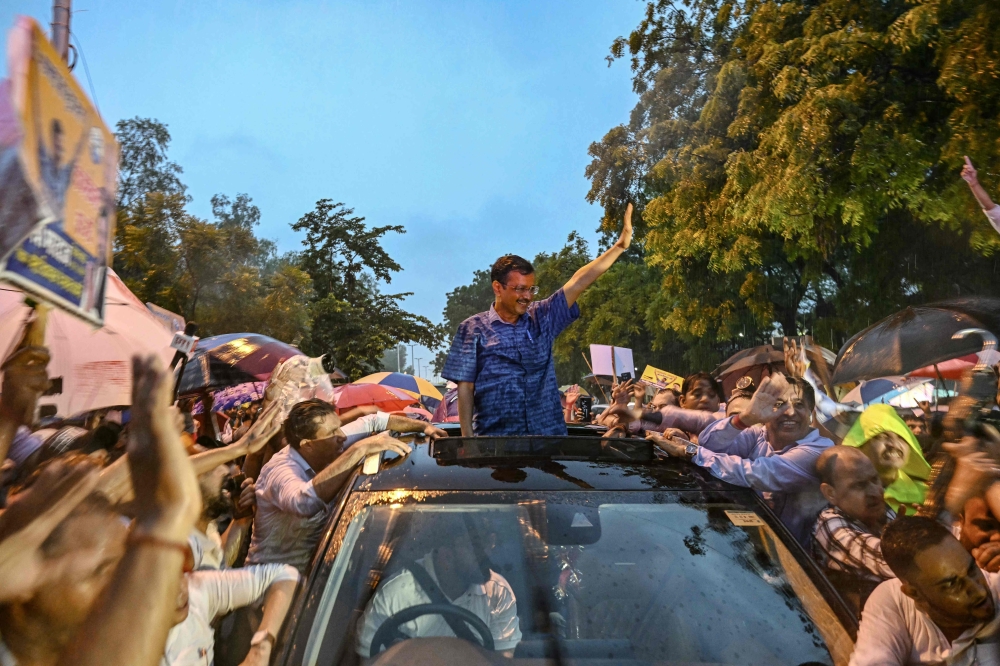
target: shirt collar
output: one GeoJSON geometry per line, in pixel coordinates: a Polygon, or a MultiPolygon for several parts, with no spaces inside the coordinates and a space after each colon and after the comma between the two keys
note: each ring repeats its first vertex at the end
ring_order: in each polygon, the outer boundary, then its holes
{"type": "Polygon", "coordinates": [[[520,321],[522,317],[519,317],[518,321],[512,324],[503,320],[498,314],[495,309],[495,303],[490,305],[490,309],[487,314],[487,319],[488,323],[493,324],[499,323],[504,324],[510,326],[516,326],[520,321]]]}
{"type": "MultiPolygon", "coordinates": [[[[434,569],[433,558],[433,551],[425,556],[421,562],[428,573],[440,589],[441,588],[439,580],[434,569]]],[[[470,595],[475,596],[482,596],[486,595],[485,585],[477,584],[472,584],[460,596],[470,595]]]]}
{"type": "Polygon", "coordinates": [[[296,449],[289,445],[287,447],[289,452],[288,455],[291,461],[301,467],[308,477],[310,478],[314,477],[316,473],[305,459],[296,449]]]}

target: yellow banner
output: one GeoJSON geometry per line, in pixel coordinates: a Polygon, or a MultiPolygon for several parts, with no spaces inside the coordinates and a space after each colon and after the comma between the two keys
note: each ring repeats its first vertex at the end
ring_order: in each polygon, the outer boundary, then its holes
{"type": "Polygon", "coordinates": [[[116,140],[36,22],[20,16],[9,36],[8,57],[9,82],[0,88],[0,197],[18,205],[0,206],[0,276],[54,304],[99,324],[103,319],[105,274],[110,260],[114,230],[118,156],[116,140]]]}
{"type": "Polygon", "coordinates": [[[683,378],[669,372],[647,365],[641,377],[642,381],[655,385],[661,389],[670,388],[680,391],[683,382],[683,378]]]}

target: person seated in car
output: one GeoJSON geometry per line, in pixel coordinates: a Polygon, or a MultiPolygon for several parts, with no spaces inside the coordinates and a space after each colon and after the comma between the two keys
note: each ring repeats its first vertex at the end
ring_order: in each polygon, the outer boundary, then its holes
{"type": "Polygon", "coordinates": [[[921,664],[997,664],[1000,645],[1000,616],[997,611],[1000,592],[1000,574],[982,572],[973,558],[945,526],[930,518],[922,516],[904,516],[890,523],[883,533],[881,545],[884,558],[897,577],[880,584],[870,596],[864,608],[854,652],[850,661],[850,666],[875,666],[921,664]]]}
{"type": "Polygon", "coordinates": [[[858,448],[867,455],[877,469],[885,490],[885,500],[897,513],[903,505],[910,514],[916,513],[914,507],[923,503],[927,487],[925,481],[930,474],[930,466],[924,457],[919,442],[892,406],[881,404],[869,406],[856,421],[842,441],[843,445],[858,448]]]}
{"type": "Polygon", "coordinates": [[[812,530],[817,516],[827,502],[819,490],[820,483],[815,466],[820,454],[834,443],[811,426],[815,398],[812,387],[802,379],[787,379],[778,373],[763,379],[749,404],[738,415],[720,420],[706,428],[699,436],[699,446],[653,433],[647,435],[669,454],[686,458],[707,469],[713,476],[727,482],[757,490],[797,540],[808,550],[812,537],[812,530]]]}
{"type": "MultiPolygon", "coordinates": [[[[617,401],[608,410],[609,414],[626,417],[630,420],[629,427],[630,432],[646,431],[665,432],[672,429],[680,431],[689,439],[695,440],[700,432],[713,423],[725,417],[718,409],[723,398],[722,386],[708,373],[700,372],[690,375],[684,379],[678,401],[678,406],[668,405],[657,407],[650,406],[645,408],[637,401],[634,407],[629,408],[628,404],[617,401]]],[[[627,382],[624,386],[628,388],[632,382],[627,382]]]]}
{"type": "MultiPolygon", "coordinates": [[[[482,620],[492,634],[495,651],[510,657],[521,639],[516,598],[510,585],[504,577],[489,567],[488,556],[496,544],[496,535],[478,521],[469,524],[458,516],[440,515],[431,527],[441,536],[439,545],[386,581],[373,596],[358,624],[356,652],[363,657],[375,656],[381,647],[371,644],[378,629],[395,614],[410,607],[443,601],[470,611],[482,620]]],[[[450,622],[440,615],[426,614],[400,625],[398,630],[408,638],[455,637],[452,622],[458,631],[478,638],[478,634],[461,620],[450,618],[450,622]]]]}
{"type": "Polygon", "coordinates": [[[886,563],[881,551],[881,532],[885,525],[896,517],[895,512],[884,502],[882,485],[878,473],[868,457],[858,449],[840,446],[832,446],[821,453],[816,466],[821,481],[820,490],[831,505],[821,512],[813,531],[812,553],[824,572],[845,599],[853,605],[855,612],[859,612],[870,594],[881,582],[896,577],[886,563]]]}

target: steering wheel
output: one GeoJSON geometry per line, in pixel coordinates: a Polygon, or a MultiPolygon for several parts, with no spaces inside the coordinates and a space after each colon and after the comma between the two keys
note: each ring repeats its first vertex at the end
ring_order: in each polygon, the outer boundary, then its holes
{"type": "Polygon", "coordinates": [[[484,648],[488,651],[493,651],[495,647],[494,641],[491,631],[481,619],[470,611],[464,608],[450,604],[429,603],[406,608],[394,614],[385,620],[375,633],[370,648],[370,657],[377,655],[383,646],[387,646],[398,640],[410,638],[398,630],[401,625],[425,615],[432,615],[451,616],[460,621],[464,622],[477,632],[484,648]]]}

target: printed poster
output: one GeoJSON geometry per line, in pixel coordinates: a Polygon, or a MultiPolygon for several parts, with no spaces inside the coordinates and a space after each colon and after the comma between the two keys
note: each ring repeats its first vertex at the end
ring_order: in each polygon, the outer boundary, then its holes
{"type": "Polygon", "coordinates": [[[54,305],[99,325],[103,324],[105,283],[114,234],[118,147],[114,137],[34,19],[19,17],[9,36],[7,47],[9,79],[0,83],[0,278],[54,305]]]}
{"type": "Polygon", "coordinates": [[[643,381],[656,386],[661,389],[672,388],[680,391],[683,383],[683,378],[669,372],[647,365],[641,377],[643,381]]]}

